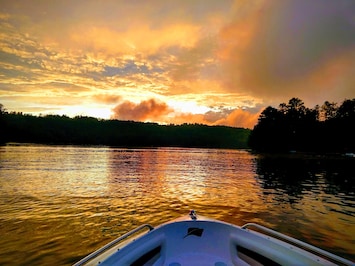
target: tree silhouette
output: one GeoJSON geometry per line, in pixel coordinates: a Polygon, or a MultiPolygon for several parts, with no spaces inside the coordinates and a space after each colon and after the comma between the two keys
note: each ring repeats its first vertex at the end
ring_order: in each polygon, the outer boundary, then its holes
{"type": "Polygon", "coordinates": [[[5,112],[5,110],[3,104],[0,103],[0,115],[4,114],[5,112]]]}
{"type": "Polygon", "coordinates": [[[349,119],[349,122],[353,120],[355,116],[355,99],[351,99],[353,100],[345,100],[342,104],[338,109],[336,115],[337,118],[344,119],[349,119]]]}
{"type": "Polygon", "coordinates": [[[336,103],[332,102],[325,101],[321,108],[321,112],[322,116],[320,119],[324,121],[325,120],[327,120],[332,119],[336,117],[338,108],[336,103]]]}
{"type": "Polygon", "coordinates": [[[355,142],[354,138],[355,134],[355,99],[350,100],[345,100],[342,104],[338,109],[335,118],[331,119],[331,125],[337,130],[332,130],[333,136],[337,141],[338,145],[341,147],[344,152],[355,152],[355,142]]]}
{"type": "Polygon", "coordinates": [[[13,142],[23,142],[52,144],[99,145],[121,146],[128,147],[150,147],[169,146],[192,147],[217,148],[247,148],[247,141],[250,133],[249,129],[227,127],[225,126],[209,126],[197,124],[169,125],[159,125],[155,123],[146,123],[130,121],[108,120],[100,120],[92,117],[78,116],[74,118],[70,118],[66,116],[52,115],[41,117],[37,117],[20,113],[10,113],[2,112],[0,119],[0,143],[13,142]]]}
{"type": "Polygon", "coordinates": [[[325,102],[320,109],[318,105],[313,109],[310,109],[305,106],[303,101],[298,98],[291,98],[288,103],[280,103],[278,110],[270,106],[264,109],[260,116],[257,124],[252,131],[248,143],[252,149],[262,151],[273,151],[273,152],[297,150],[301,151],[344,152],[355,151],[354,139],[355,131],[354,127],[355,119],[355,99],[351,100],[345,100],[339,108],[335,103],[325,102]]]}

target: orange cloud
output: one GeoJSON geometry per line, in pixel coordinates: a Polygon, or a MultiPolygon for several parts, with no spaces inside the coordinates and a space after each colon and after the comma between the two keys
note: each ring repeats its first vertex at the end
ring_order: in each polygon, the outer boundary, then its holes
{"type": "Polygon", "coordinates": [[[182,113],[175,113],[174,116],[169,119],[166,119],[168,124],[169,123],[175,124],[177,125],[187,123],[195,124],[193,123],[203,124],[207,124],[207,122],[204,117],[204,114],[200,114],[182,113]]]}
{"type": "Polygon", "coordinates": [[[150,99],[138,103],[134,103],[129,101],[125,101],[117,105],[112,111],[113,113],[111,117],[113,119],[139,121],[154,121],[162,123],[179,125],[185,123],[193,123],[209,125],[222,125],[234,127],[253,128],[257,121],[260,114],[260,111],[256,113],[241,109],[236,109],[232,110],[228,109],[223,109],[215,111],[210,111],[203,113],[194,114],[187,112],[178,112],[174,110],[165,103],[154,99],[150,99]]]}
{"type": "Polygon", "coordinates": [[[316,72],[310,73],[306,81],[303,85],[311,91],[307,96],[303,97],[303,99],[308,105],[313,106],[320,104],[331,99],[339,103],[343,101],[344,99],[349,98],[354,95],[355,73],[354,61],[355,59],[355,49],[353,52],[340,54],[332,59],[327,61],[320,65],[316,72]],[[311,87],[311,86],[313,86],[313,91],[311,87]],[[318,87],[318,90],[314,89],[318,87]]]}
{"type": "Polygon", "coordinates": [[[249,128],[252,129],[255,125],[261,112],[255,113],[249,112],[245,110],[240,109],[237,109],[226,112],[227,111],[213,112],[208,112],[204,114],[192,114],[190,113],[176,114],[170,119],[170,123],[178,124],[187,123],[193,123],[204,124],[213,126],[214,125],[221,125],[233,127],[249,128]]]}
{"type": "Polygon", "coordinates": [[[94,99],[100,102],[105,103],[111,104],[119,102],[122,98],[121,96],[117,95],[101,94],[102,95],[97,95],[93,96],[94,99]]]}
{"type": "Polygon", "coordinates": [[[166,103],[160,102],[153,99],[146,100],[148,101],[143,101],[138,104],[128,101],[126,101],[118,105],[112,110],[113,112],[112,118],[115,119],[125,120],[142,121],[147,121],[151,120],[152,121],[157,119],[163,116],[168,114],[171,110],[166,103]]]}
{"type": "Polygon", "coordinates": [[[213,123],[215,125],[223,125],[235,127],[252,128],[253,128],[257,122],[260,114],[260,110],[258,113],[251,113],[247,111],[240,109],[236,109],[224,118],[220,119],[213,123]]]}
{"type": "MultiPolygon", "coordinates": [[[[320,91],[324,92],[321,83],[315,82],[314,77],[319,76],[325,72],[331,72],[332,88],[337,91],[334,96],[344,95],[344,85],[353,79],[348,74],[348,68],[354,69],[354,47],[355,43],[353,21],[345,1],[340,4],[331,0],[316,0],[312,1],[302,0],[294,1],[286,0],[264,1],[260,6],[250,11],[247,16],[238,19],[221,29],[219,37],[220,44],[218,53],[224,73],[224,84],[231,91],[245,92],[252,96],[262,97],[266,101],[272,99],[276,101],[295,96],[302,98],[309,97],[318,97],[320,91]],[[345,54],[352,59],[350,63],[337,63],[336,70],[333,66],[329,68],[329,64],[339,57],[339,54],[345,54]],[[326,65],[327,70],[323,71],[326,65]]],[[[348,88],[354,87],[348,84],[348,88]]]]}

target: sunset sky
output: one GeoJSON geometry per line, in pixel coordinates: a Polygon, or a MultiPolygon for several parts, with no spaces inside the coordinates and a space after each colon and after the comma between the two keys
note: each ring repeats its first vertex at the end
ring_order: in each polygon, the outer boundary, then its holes
{"type": "Polygon", "coordinates": [[[0,0],[0,102],[7,110],[38,115],[55,114],[73,116],[79,115],[128,120],[178,124],[185,123],[198,123],[253,128],[262,109],[270,105],[275,107],[293,97],[301,98],[307,107],[313,108],[317,104],[322,105],[326,100],[339,103],[355,97],[355,0],[349,0],[163,0],[63,0],[59,1],[43,0],[0,0]]]}

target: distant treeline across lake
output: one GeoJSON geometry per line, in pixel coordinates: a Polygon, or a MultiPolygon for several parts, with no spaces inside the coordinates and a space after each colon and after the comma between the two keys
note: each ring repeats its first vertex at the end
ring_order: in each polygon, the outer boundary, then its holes
{"type": "Polygon", "coordinates": [[[13,142],[22,142],[52,144],[94,145],[106,145],[126,147],[185,147],[208,148],[228,148],[239,149],[250,148],[259,152],[281,152],[298,151],[303,152],[340,153],[355,154],[355,99],[347,100],[340,104],[326,101],[322,106],[316,105],[313,109],[305,107],[303,101],[298,98],[291,98],[288,103],[281,103],[277,109],[270,106],[264,109],[259,117],[258,122],[252,130],[248,129],[223,126],[209,126],[200,124],[162,125],[155,123],[147,123],[130,121],[106,120],[89,117],[80,116],[73,118],[58,115],[36,116],[13,112],[6,112],[0,103],[0,143],[13,142]]]}
{"type": "Polygon", "coordinates": [[[161,125],[154,123],[148,123],[128,121],[110,120],[102,120],[90,117],[81,117],[70,118],[66,116],[51,115],[40,117],[18,113],[12,113],[2,112],[0,122],[0,143],[13,142],[21,142],[51,144],[94,145],[105,145],[129,147],[190,147],[223,148],[247,148],[248,139],[251,129],[236,128],[224,126],[210,126],[198,124],[166,125],[161,125]]]}

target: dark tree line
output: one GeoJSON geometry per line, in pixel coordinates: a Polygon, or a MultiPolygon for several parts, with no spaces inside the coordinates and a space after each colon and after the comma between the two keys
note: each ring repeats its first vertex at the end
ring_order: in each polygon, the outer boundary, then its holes
{"type": "Polygon", "coordinates": [[[247,143],[250,132],[249,129],[227,127],[225,126],[209,126],[198,124],[168,125],[159,125],[155,123],[148,123],[128,121],[110,120],[102,120],[90,117],[79,116],[74,118],[70,118],[66,116],[51,115],[40,117],[18,113],[7,113],[1,105],[0,120],[0,143],[13,142],[41,143],[48,144],[97,145],[104,145],[128,147],[161,147],[165,146],[188,147],[225,148],[247,148],[247,143]]]}
{"type": "Polygon", "coordinates": [[[355,152],[355,98],[351,100],[345,100],[339,107],[337,104],[326,101],[322,106],[317,105],[312,109],[305,107],[304,102],[296,97],[289,100],[288,104],[282,103],[276,108],[269,106],[261,113],[257,124],[252,131],[249,138],[249,146],[253,149],[258,151],[275,152],[295,151],[318,152],[355,152]]]}

